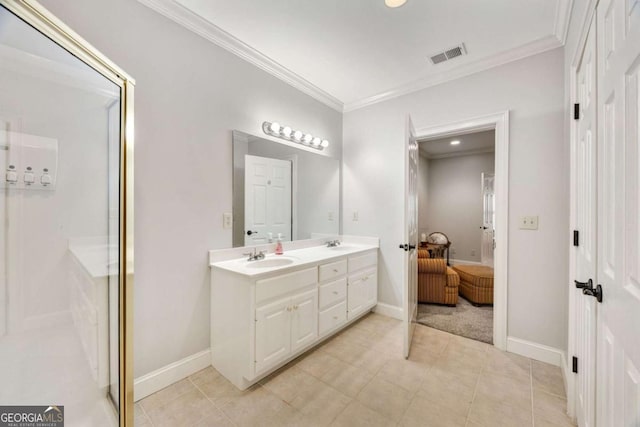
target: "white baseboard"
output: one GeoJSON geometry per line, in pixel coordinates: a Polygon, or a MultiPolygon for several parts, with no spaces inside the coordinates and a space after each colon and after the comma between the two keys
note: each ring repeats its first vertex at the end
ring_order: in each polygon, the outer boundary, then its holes
{"type": "Polygon", "coordinates": [[[211,365],[211,354],[209,349],[207,349],[178,361],[170,364],[140,377],[134,380],[134,401],[140,400],[164,388],[189,376],[211,365]]]}
{"type": "Polygon", "coordinates": [[[400,320],[403,320],[403,309],[400,307],[394,306],[387,304],[379,302],[373,310],[375,313],[400,320]]]}
{"type": "Polygon", "coordinates": [[[521,339],[513,337],[507,337],[507,351],[513,353],[521,355],[529,358],[561,367],[565,358],[562,350],[544,345],[521,339]]]}

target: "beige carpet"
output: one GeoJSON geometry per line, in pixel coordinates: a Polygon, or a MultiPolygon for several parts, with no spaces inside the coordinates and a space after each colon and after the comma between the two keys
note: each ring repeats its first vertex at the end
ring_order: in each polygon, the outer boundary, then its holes
{"type": "Polygon", "coordinates": [[[432,304],[419,304],[418,311],[417,322],[424,325],[457,335],[492,344],[493,326],[493,306],[487,306],[475,307],[460,295],[456,308],[432,304]]]}

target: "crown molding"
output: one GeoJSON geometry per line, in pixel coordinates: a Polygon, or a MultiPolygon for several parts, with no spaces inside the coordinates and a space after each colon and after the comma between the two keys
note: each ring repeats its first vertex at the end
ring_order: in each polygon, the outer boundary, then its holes
{"type": "Polygon", "coordinates": [[[137,0],[142,4],[170,19],[206,39],[252,64],[337,111],[343,112],[343,102],[313,84],[230,34],[199,15],[172,0],[137,0]]]}
{"type": "Polygon", "coordinates": [[[554,27],[554,34],[563,46],[566,42],[566,40],[570,23],[571,13],[573,6],[573,0],[558,0],[556,8],[556,13],[554,27]]]}
{"type": "Polygon", "coordinates": [[[516,48],[508,50],[486,58],[463,65],[454,69],[438,73],[419,80],[414,81],[391,90],[357,101],[345,104],[344,111],[349,112],[418,91],[480,72],[515,61],[551,50],[563,46],[554,34],[542,38],[516,48]]]}

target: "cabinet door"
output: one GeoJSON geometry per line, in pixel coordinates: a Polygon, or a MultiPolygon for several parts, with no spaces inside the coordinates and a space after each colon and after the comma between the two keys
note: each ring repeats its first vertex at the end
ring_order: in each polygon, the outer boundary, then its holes
{"type": "Polygon", "coordinates": [[[364,280],[364,301],[365,306],[369,307],[377,303],[377,273],[374,271],[372,271],[367,273],[363,280],[364,280]]]}
{"type": "Polygon", "coordinates": [[[293,309],[291,312],[291,351],[294,352],[303,347],[315,341],[318,336],[318,292],[316,288],[312,291],[309,291],[292,297],[291,301],[293,309]]]}
{"type": "Polygon", "coordinates": [[[347,316],[348,320],[352,319],[363,311],[365,306],[365,283],[363,274],[359,276],[349,277],[347,293],[347,305],[348,309],[347,316]]]}
{"type": "Polygon", "coordinates": [[[367,272],[349,277],[348,289],[348,293],[347,297],[348,301],[348,319],[350,320],[375,304],[377,300],[377,275],[375,269],[367,272]]]}
{"type": "Polygon", "coordinates": [[[255,369],[257,373],[275,364],[289,356],[291,352],[291,342],[290,338],[291,324],[291,298],[286,298],[270,304],[265,305],[256,309],[256,327],[255,340],[256,348],[255,369]]]}

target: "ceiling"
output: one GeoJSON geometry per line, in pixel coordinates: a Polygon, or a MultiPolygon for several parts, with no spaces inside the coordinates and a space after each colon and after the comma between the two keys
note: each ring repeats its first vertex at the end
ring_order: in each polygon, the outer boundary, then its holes
{"type": "Polygon", "coordinates": [[[487,153],[495,151],[495,130],[478,132],[424,141],[419,142],[420,155],[430,159],[444,158],[465,155],[487,153]],[[450,145],[453,140],[461,141],[459,145],[450,145]]]}
{"type": "Polygon", "coordinates": [[[571,0],[409,0],[403,7],[388,9],[381,0],[138,0],[151,7],[339,110],[350,110],[557,47],[564,43],[571,0]],[[465,43],[468,54],[434,66],[428,57],[460,43],[465,43]]]}

